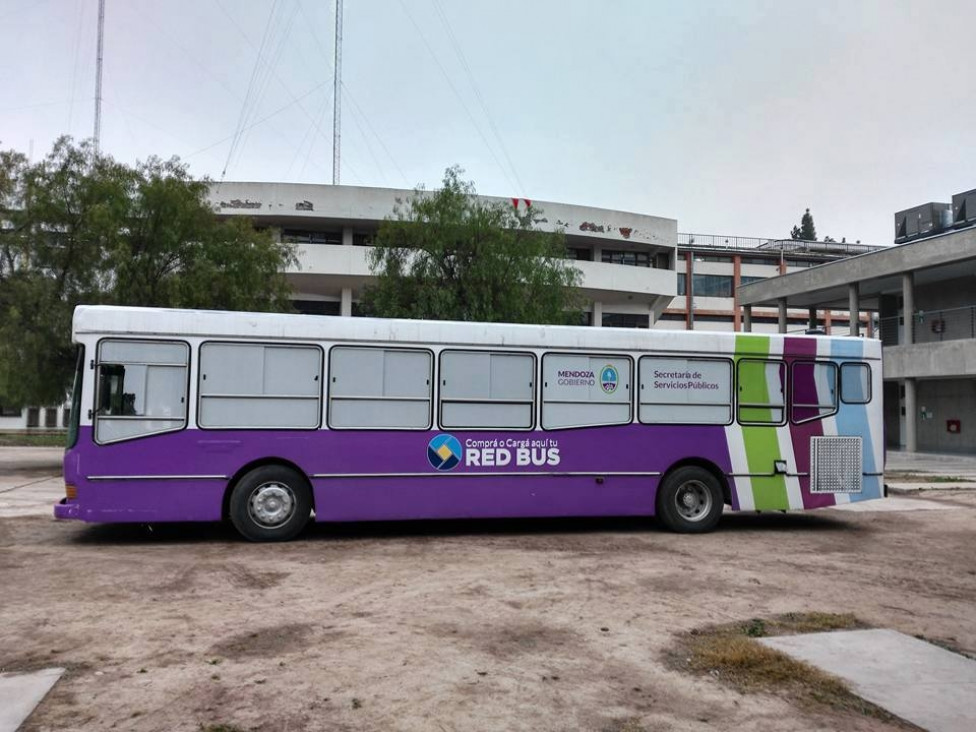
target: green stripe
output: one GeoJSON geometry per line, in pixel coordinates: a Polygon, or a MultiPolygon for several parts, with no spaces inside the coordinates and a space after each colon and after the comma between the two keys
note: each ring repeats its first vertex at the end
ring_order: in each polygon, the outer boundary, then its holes
{"type": "MultiPolygon", "coordinates": [[[[739,361],[744,358],[768,358],[770,340],[766,335],[737,335],[735,360],[737,374],[738,396],[739,402],[767,402],[769,391],[764,368],[759,363],[753,368],[745,366],[746,378],[739,379],[739,361]]],[[[776,426],[741,426],[742,434],[749,473],[773,473],[774,461],[781,458],[778,443],[776,426]]],[[[784,475],[773,475],[769,477],[755,477],[751,480],[754,503],[756,510],[772,510],[789,509],[789,504],[784,475]]],[[[739,416],[747,421],[771,420],[771,410],[764,408],[742,408],[739,416]]]]}

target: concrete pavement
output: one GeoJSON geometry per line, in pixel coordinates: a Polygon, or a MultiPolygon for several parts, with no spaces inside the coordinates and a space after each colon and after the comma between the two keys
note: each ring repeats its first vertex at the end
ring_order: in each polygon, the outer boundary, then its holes
{"type": "Polygon", "coordinates": [[[20,726],[27,718],[64,673],[65,668],[52,668],[30,673],[0,673],[0,732],[16,732],[20,726]]]}
{"type": "Polygon", "coordinates": [[[765,645],[813,665],[846,681],[854,693],[894,714],[931,732],[970,732],[976,728],[976,662],[918,639],[891,630],[874,629],[764,638],[759,640],[765,645]]]}
{"type": "Polygon", "coordinates": [[[52,506],[64,496],[61,462],[64,450],[60,448],[4,447],[0,449],[0,518],[39,515],[52,516],[52,506]]]}
{"type": "Polygon", "coordinates": [[[888,451],[886,458],[886,481],[892,493],[903,493],[930,490],[976,490],[976,456],[949,454],[919,453],[910,453],[898,451],[888,451]]]}

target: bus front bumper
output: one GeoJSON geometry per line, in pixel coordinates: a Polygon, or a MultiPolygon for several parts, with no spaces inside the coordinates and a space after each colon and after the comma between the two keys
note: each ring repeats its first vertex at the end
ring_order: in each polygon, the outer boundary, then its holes
{"type": "Polygon", "coordinates": [[[55,519],[80,519],[81,506],[77,503],[68,503],[66,498],[62,498],[61,501],[54,506],[54,515],[55,519]]]}

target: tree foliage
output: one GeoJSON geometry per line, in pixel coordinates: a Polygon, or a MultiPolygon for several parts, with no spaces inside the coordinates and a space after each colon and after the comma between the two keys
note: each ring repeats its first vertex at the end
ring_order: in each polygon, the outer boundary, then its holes
{"type": "Polygon", "coordinates": [[[813,218],[808,207],[801,218],[800,225],[792,227],[791,234],[791,238],[795,240],[813,241],[817,241],[817,234],[813,218]]]}
{"type": "Polygon", "coordinates": [[[0,151],[0,340],[0,401],[9,404],[53,404],[62,401],[70,382],[74,356],[70,338],[72,311],[77,304],[99,304],[277,311],[290,309],[283,271],[294,259],[292,248],[276,243],[268,232],[256,232],[247,220],[219,221],[206,198],[210,182],[193,180],[179,159],[161,160],[156,157],[130,167],[95,153],[91,144],[60,138],[47,157],[33,165],[16,151],[0,151]]]}
{"type": "Polygon", "coordinates": [[[399,203],[392,217],[381,224],[368,258],[376,281],[364,293],[363,308],[368,314],[387,317],[493,322],[557,324],[578,323],[580,302],[576,289],[582,274],[568,261],[563,232],[544,232],[535,228],[542,211],[529,207],[522,212],[505,202],[489,202],[477,197],[472,183],[461,179],[463,171],[456,166],[446,169],[441,190],[430,193],[419,187],[408,201],[399,203]]]}

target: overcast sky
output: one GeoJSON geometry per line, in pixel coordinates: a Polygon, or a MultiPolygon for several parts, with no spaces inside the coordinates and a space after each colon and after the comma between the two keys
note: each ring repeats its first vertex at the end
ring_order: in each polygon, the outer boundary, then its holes
{"type": "MultiPolygon", "coordinates": [[[[973,0],[794,2],[786,0],[707,2],[532,0],[345,0],[344,16],[341,183],[391,187],[436,186],[447,166],[460,163],[481,193],[589,205],[676,218],[681,232],[786,237],[806,207],[812,208],[819,235],[890,244],[895,211],[976,187],[976,4],[973,0]]],[[[189,163],[193,175],[240,180],[331,183],[334,3],[326,0],[107,0],[103,81],[102,150],[123,161],[177,155],[189,163]]],[[[93,129],[97,0],[0,0],[0,146],[42,156],[61,133],[88,138],[93,129]]]]}

